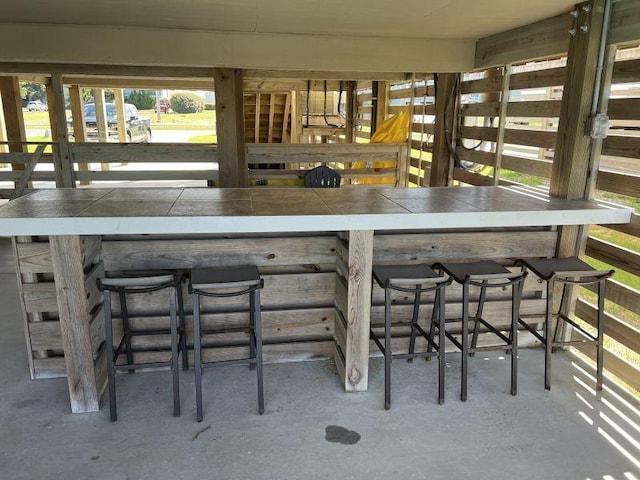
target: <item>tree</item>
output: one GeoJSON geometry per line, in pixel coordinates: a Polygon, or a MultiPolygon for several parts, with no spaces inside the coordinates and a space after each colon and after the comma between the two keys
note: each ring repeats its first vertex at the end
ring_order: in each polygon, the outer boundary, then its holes
{"type": "Polygon", "coordinates": [[[204,108],[204,100],[196,94],[189,92],[178,92],[170,96],[170,105],[172,110],[177,113],[196,113],[201,112],[204,108]]]}
{"type": "Polygon", "coordinates": [[[21,97],[25,103],[29,101],[38,100],[43,101],[41,102],[46,103],[46,92],[44,84],[34,83],[20,82],[20,93],[21,97]]]}
{"type": "Polygon", "coordinates": [[[146,110],[150,109],[154,106],[156,101],[155,96],[150,93],[150,91],[142,90],[133,90],[126,99],[128,103],[135,105],[139,110],[146,110]]]}

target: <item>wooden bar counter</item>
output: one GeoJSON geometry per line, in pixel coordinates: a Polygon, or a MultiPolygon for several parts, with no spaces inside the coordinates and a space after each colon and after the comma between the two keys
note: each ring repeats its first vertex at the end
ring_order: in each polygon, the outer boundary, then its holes
{"type": "MultiPolygon", "coordinates": [[[[632,212],[631,208],[602,206],[590,201],[553,199],[531,190],[501,187],[446,188],[354,188],[332,189],[215,189],[145,188],[40,190],[0,207],[0,235],[14,236],[32,374],[36,378],[67,375],[72,412],[96,411],[105,383],[103,314],[94,280],[105,272],[169,268],[185,270],[197,266],[255,263],[266,277],[265,299],[266,360],[322,358],[332,353],[346,391],[361,391],[367,388],[370,319],[379,317],[380,292],[374,291],[374,309],[371,308],[371,267],[374,262],[431,262],[444,259],[494,258],[507,259],[522,256],[553,256],[558,228],[564,225],[628,223],[632,212]],[[304,357],[305,345],[321,348],[304,357]]],[[[235,314],[212,313],[210,321],[235,314]]],[[[455,289],[450,310],[455,313],[455,289]]],[[[522,308],[528,308],[526,293],[522,308]]],[[[498,311],[504,302],[496,301],[498,311]]]]}

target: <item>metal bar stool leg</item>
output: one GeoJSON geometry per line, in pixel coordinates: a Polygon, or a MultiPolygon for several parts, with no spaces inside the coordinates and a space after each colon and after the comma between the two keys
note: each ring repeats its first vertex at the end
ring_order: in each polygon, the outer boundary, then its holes
{"type": "Polygon", "coordinates": [[[179,323],[180,344],[183,368],[184,371],[187,371],[189,367],[187,343],[187,337],[186,324],[184,310],[184,303],[182,285],[182,280],[179,280],[176,291],[177,292],[179,323]]]}
{"type": "Polygon", "coordinates": [[[598,286],[598,304],[597,327],[597,340],[596,344],[597,352],[596,381],[596,390],[601,391],[603,387],[603,362],[604,350],[603,346],[604,324],[605,279],[599,281],[598,286]]]}
{"type": "MultiPolygon", "coordinates": [[[[416,291],[414,299],[413,311],[412,315],[411,328],[409,349],[409,353],[413,354],[415,350],[415,345],[417,329],[416,327],[418,320],[421,295],[419,291],[416,291]]],[[[413,363],[413,356],[406,359],[409,363],[413,363]]],[[[420,288],[420,284],[416,285],[416,290],[420,288]]]]}
{"type": "Polygon", "coordinates": [[[258,410],[260,414],[264,414],[264,397],[263,374],[262,342],[262,325],[260,305],[260,290],[256,288],[250,295],[253,299],[253,314],[256,356],[258,389],[258,410]]]}
{"type": "Polygon", "coordinates": [[[196,398],[196,421],[201,422],[203,418],[202,395],[202,370],[200,320],[200,295],[194,292],[192,296],[193,300],[193,311],[194,333],[194,360],[195,376],[196,398]]]}
{"type": "Polygon", "coordinates": [[[551,336],[551,324],[553,316],[553,296],[554,282],[551,280],[547,282],[547,292],[546,313],[544,325],[545,353],[545,389],[550,391],[550,380],[551,358],[553,340],[551,336]]]}
{"type": "Polygon", "coordinates": [[[384,351],[385,361],[385,404],[384,406],[386,410],[390,409],[390,387],[391,364],[392,358],[391,335],[391,291],[387,287],[385,290],[385,347],[384,351]]]}
{"type": "MultiPolygon", "coordinates": [[[[127,364],[130,365],[134,363],[131,341],[132,336],[130,326],[127,306],[125,293],[119,291],[119,297],[121,314],[123,329],[125,340],[126,355],[127,359],[127,364]]],[[[127,371],[129,374],[133,374],[135,372],[134,368],[127,371]]]]}
{"type": "Polygon", "coordinates": [[[517,395],[517,373],[518,349],[518,336],[517,332],[518,326],[519,309],[520,301],[520,282],[512,283],[512,319],[510,331],[511,357],[511,395],[517,395]]]}
{"type": "MultiPolygon", "coordinates": [[[[439,375],[438,379],[439,383],[439,404],[443,404],[445,396],[445,296],[441,288],[436,289],[437,304],[437,315],[439,328],[438,337],[439,335],[438,354],[439,375]]],[[[434,309],[436,308],[435,304],[436,300],[434,300],[434,309]]],[[[432,339],[434,337],[430,335],[432,339]]]]}
{"type": "Polygon", "coordinates": [[[180,416],[180,403],[179,380],[179,373],[178,364],[179,360],[177,315],[177,293],[175,287],[169,287],[170,307],[170,320],[171,338],[172,360],[171,365],[173,377],[173,394],[174,406],[173,413],[174,417],[180,416]]]}
{"type": "Polygon", "coordinates": [[[113,344],[112,318],[110,300],[110,292],[106,290],[103,293],[103,306],[105,314],[105,341],[108,384],[108,391],[110,414],[110,420],[113,422],[117,421],[117,408],[116,399],[115,376],[113,344]]]}
{"type": "MultiPolygon", "coordinates": [[[[476,311],[474,324],[474,328],[471,345],[471,348],[474,349],[477,347],[477,342],[479,334],[480,323],[477,319],[482,317],[486,296],[487,287],[486,286],[487,282],[483,280],[478,301],[478,305],[476,311]]],[[[475,352],[473,352],[469,355],[475,356],[475,352]]]]}
{"type": "Polygon", "coordinates": [[[461,342],[462,340],[461,379],[461,401],[465,402],[467,399],[467,380],[468,368],[469,346],[468,338],[469,332],[469,284],[466,282],[463,283],[463,296],[462,301],[463,305],[462,328],[462,335],[461,342]]]}
{"type": "Polygon", "coordinates": [[[249,301],[250,305],[249,310],[250,319],[249,338],[249,359],[249,369],[253,371],[256,367],[256,347],[257,343],[256,332],[255,313],[256,309],[255,302],[255,297],[251,291],[249,294],[249,301]]]}

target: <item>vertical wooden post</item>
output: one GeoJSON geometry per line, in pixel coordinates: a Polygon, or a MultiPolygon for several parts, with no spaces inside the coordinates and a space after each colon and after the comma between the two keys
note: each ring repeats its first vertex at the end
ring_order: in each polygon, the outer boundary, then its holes
{"type": "Polygon", "coordinates": [[[105,89],[97,88],[92,90],[96,120],[96,124],[98,135],[98,142],[108,142],[108,123],[105,103],[104,90],[105,89]]]}
{"type": "MultiPolygon", "coordinates": [[[[0,95],[0,142],[7,142],[6,126],[4,114],[4,110],[2,106],[2,95],[0,95]]],[[[8,145],[4,144],[0,144],[0,153],[8,153],[8,145]]]]}
{"type": "Polygon", "coordinates": [[[290,118],[290,134],[289,143],[300,143],[301,125],[301,114],[299,97],[302,96],[296,91],[290,91],[290,105],[291,109],[290,118]]]}
{"type": "MultiPolygon", "coordinates": [[[[83,143],[87,141],[86,136],[86,128],[81,88],[79,85],[71,85],[69,88],[69,97],[72,115],[74,137],[74,141],[78,143],[83,143]]],[[[89,171],[89,165],[85,163],[80,163],[78,166],[79,171],[89,171]]],[[[90,185],[90,181],[82,180],[79,185],[90,185]]]]}
{"type": "MultiPolygon", "coordinates": [[[[0,76],[0,93],[2,97],[2,105],[6,128],[6,141],[11,142],[26,142],[27,140],[24,122],[18,77],[0,76]]],[[[27,145],[19,143],[10,143],[8,146],[8,152],[27,152],[27,145]]],[[[11,170],[24,170],[24,164],[11,164],[11,170]]]]}
{"type": "Polygon", "coordinates": [[[116,110],[116,114],[118,135],[118,140],[120,143],[124,143],[128,141],[127,137],[126,126],[125,108],[124,99],[123,89],[119,88],[114,90],[116,110]]]}
{"type": "Polygon", "coordinates": [[[367,390],[368,380],[369,341],[372,277],[371,272],[373,260],[373,242],[374,232],[370,230],[349,231],[348,252],[347,307],[346,318],[347,327],[346,336],[345,366],[345,391],[363,391],[367,390]]]}
{"type": "Polygon", "coordinates": [[[430,174],[429,182],[429,186],[448,186],[450,182],[452,166],[452,159],[448,143],[453,140],[454,132],[456,104],[455,91],[457,80],[457,74],[449,73],[439,74],[435,77],[436,96],[435,102],[436,106],[436,116],[434,128],[434,136],[430,174]]]}
{"type": "Polygon", "coordinates": [[[389,89],[389,85],[387,82],[377,81],[372,81],[372,102],[371,125],[371,136],[375,133],[378,127],[386,120],[388,113],[389,89]]]}
{"type": "Polygon", "coordinates": [[[75,181],[74,168],[71,151],[69,145],[65,104],[64,97],[64,88],[62,78],[60,74],[52,74],[50,82],[46,87],[50,122],[51,123],[52,137],[57,144],[57,152],[54,156],[54,161],[56,161],[56,184],[58,188],[71,188],[75,187],[75,181]]]}
{"type": "Polygon", "coordinates": [[[502,151],[504,147],[504,133],[507,123],[507,109],[509,106],[509,98],[511,79],[511,64],[505,66],[502,75],[502,92],[500,95],[500,112],[498,115],[498,132],[496,138],[496,163],[493,169],[493,185],[500,185],[500,170],[502,167],[502,151]]]}
{"type": "Polygon", "coordinates": [[[345,139],[346,143],[354,143],[355,139],[355,132],[356,100],[356,90],[357,82],[353,81],[347,82],[346,99],[346,107],[345,130],[345,139]]]}
{"type": "MultiPolygon", "coordinates": [[[[576,7],[579,14],[576,20],[576,30],[570,41],[567,65],[568,74],[564,88],[550,186],[550,195],[562,198],[575,199],[588,197],[592,177],[598,174],[592,170],[590,151],[592,143],[591,138],[586,130],[586,126],[590,113],[595,87],[595,81],[604,10],[604,0],[595,0],[581,4],[576,7]]],[[[561,256],[570,256],[584,252],[585,242],[583,228],[574,226],[561,228],[557,252],[561,256]]]]}
{"type": "Polygon", "coordinates": [[[87,299],[80,236],[50,236],[50,244],[62,338],[72,412],[77,413],[97,411],[99,407],[99,390],[94,362],[89,322],[90,316],[87,306],[87,299]]]}
{"type": "Polygon", "coordinates": [[[239,69],[219,68],[215,70],[214,77],[216,97],[216,126],[218,142],[219,162],[219,182],[221,187],[248,187],[248,169],[245,152],[243,104],[243,71],[239,69]]]}

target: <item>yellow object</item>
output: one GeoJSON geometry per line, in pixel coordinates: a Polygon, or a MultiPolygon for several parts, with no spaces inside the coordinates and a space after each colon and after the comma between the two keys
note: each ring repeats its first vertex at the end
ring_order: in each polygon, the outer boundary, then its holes
{"type": "MultiPolygon", "coordinates": [[[[376,130],[370,138],[370,143],[406,143],[409,133],[411,114],[410,106],[408,106],[399,113],[385,120],[376,130]]],[[[358,162],[353,164],[353,168],[367,168],[380,169],[396,167],[396,161],[375,161],[371,162],[358,162]]],[[[358,181],[361,184],[395,184],[395,179],[385,178],[365,178],[358,181]]]]}

